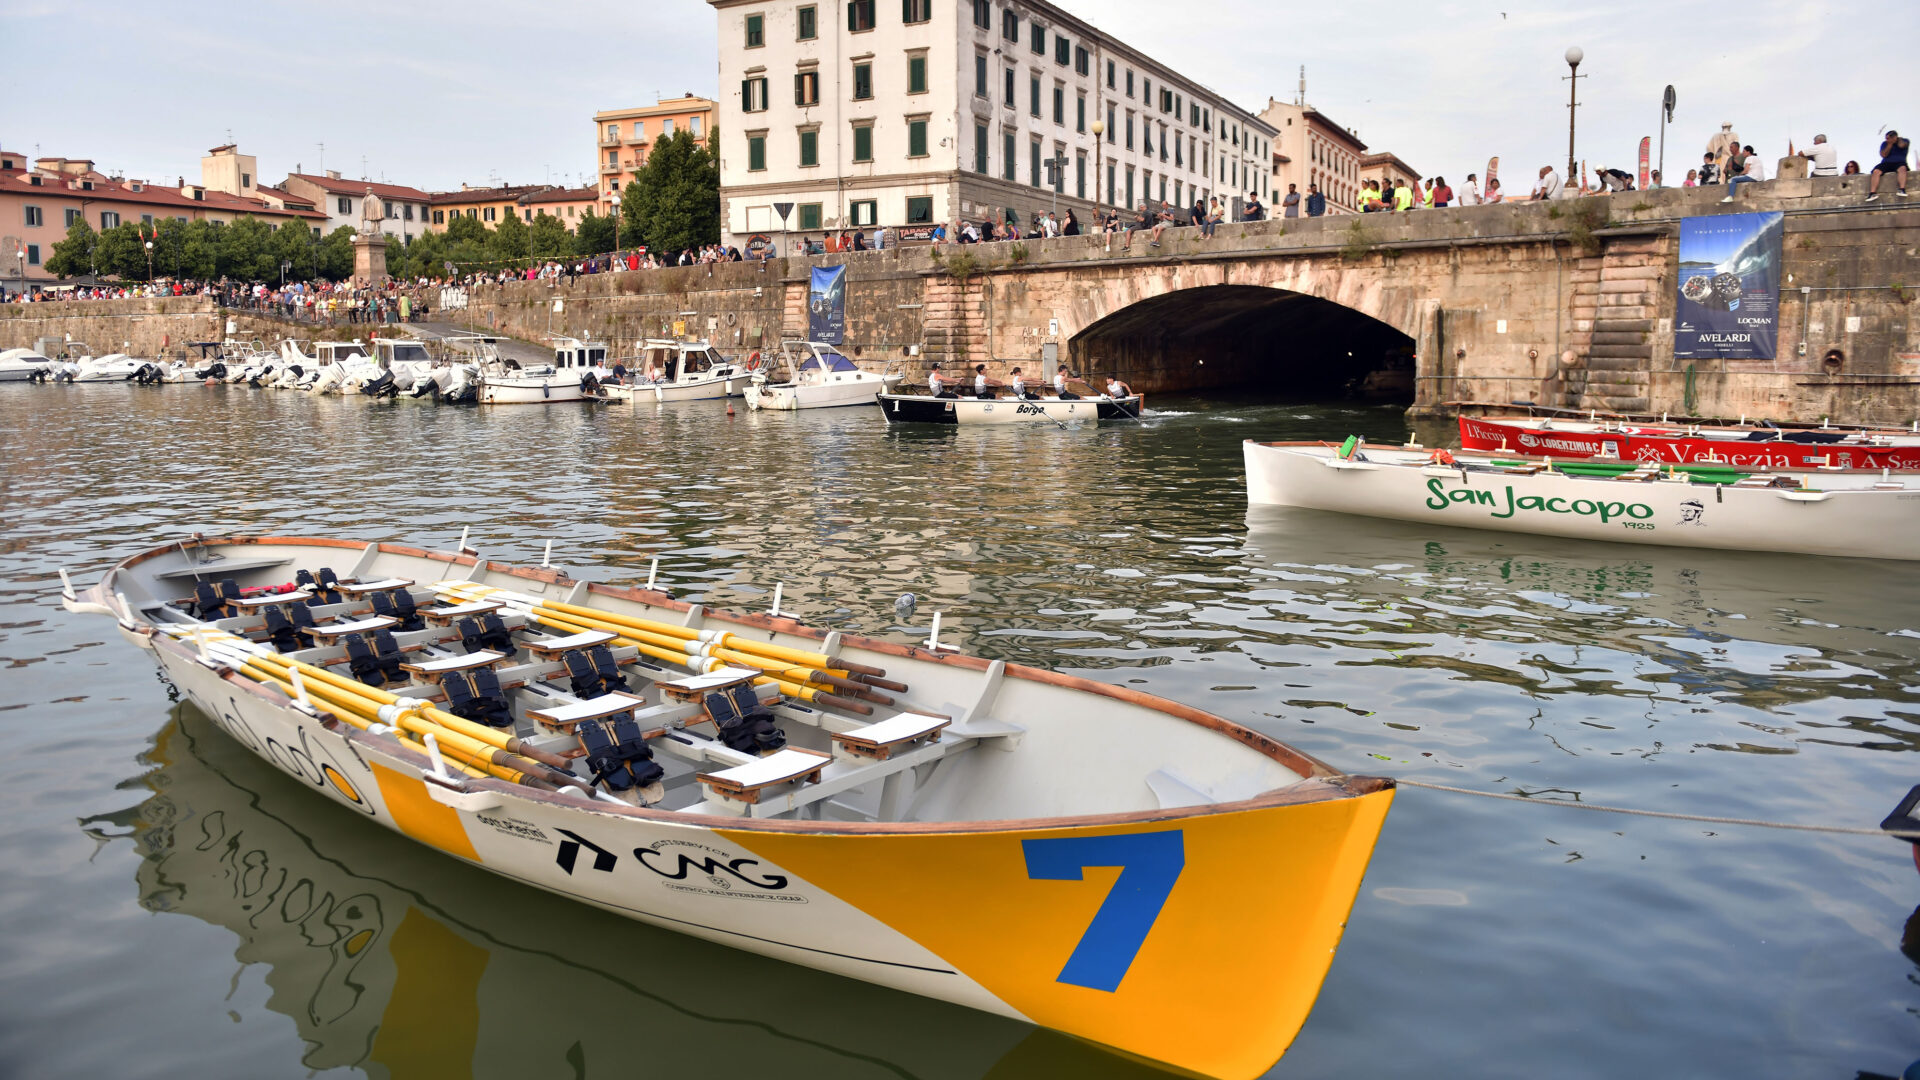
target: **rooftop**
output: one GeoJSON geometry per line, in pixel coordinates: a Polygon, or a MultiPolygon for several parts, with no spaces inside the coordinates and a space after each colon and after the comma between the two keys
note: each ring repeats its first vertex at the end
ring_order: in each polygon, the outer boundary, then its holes
{"type": "Polygon", "coordinates": [[[289,175],[288,180],[298,179],[312,184],[332,194],[363,195],[369,191],[383,199],[411,202],[428,202],[429,194],[413,187],[342,178],[336,175],[322,175],[295,173],[289,175]]]}
{"type": "Polygon", "coordinates": [[[326,216],[310,209],[277,209],[258,199],[242,197],[188,185],[187,189],[199,191],[200,199],[184,194],[180,188],[155,186],[141,181],[93,179],[91,189],[69,188],[69,181],[81,179],[73,176],[10,170],[0,174],[0,193],[27,195],[55,198],[64,196],[98,202],[132,203],[161,207],[206,209],[280,217],[295,217],[324,220],[326,216]],[[31,182],[38,175],[42,183],[31,182]]]}

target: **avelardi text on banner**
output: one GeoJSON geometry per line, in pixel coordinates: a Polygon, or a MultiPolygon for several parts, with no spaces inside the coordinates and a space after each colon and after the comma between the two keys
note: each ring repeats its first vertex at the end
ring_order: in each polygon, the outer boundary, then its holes
{"type": "Polygon", "coordinates": [[[1773,359],[1776,355],[1779,298],[1784,226],[1780,211],[1683,218],[1679,243],[1678,301],[1674,326],[1674,358],[1679,359],[1773,359]]]}

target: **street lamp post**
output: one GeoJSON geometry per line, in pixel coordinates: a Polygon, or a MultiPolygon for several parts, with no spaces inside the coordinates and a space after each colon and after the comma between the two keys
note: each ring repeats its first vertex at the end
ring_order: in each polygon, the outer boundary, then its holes
{"type": "Polygon", "coordinates": [[[1566,78],[1570,83],[1569,128],[1569,152],[1565,184],[1569,185],[1574,182],[1575,172],[1575,116],[1577,109],[1577,79],[1581,77],[1578,72],[1578,67],[1584,58],[1584,51],[1576,45],[1567,49],[1564,57],[1570,68],[1570,75],[1566,78]]]}
{"type": "Polygon", "coordinates": [[[1665,128],[1672,120],[1677,101],[1676,89],[1670,84],[1665,89],[1663,96],[1660,128],[1659,173],[1663,180],[1664,186],[1664,142],[1665,128]]]}
{"type": "MultiPolygon", "coordinates": [[[[1093,201],[1097,206],[1101,204],[1100,193],[1100,187],[1103,175],[1101,158],[1103,138],[1106,127],[1104,119],[1095,119],[1091,125],[1091,130],[1095,137],[1096,161],[1094,181],[1095,197],[1093,201]]],[[[1100,107],[1097,101],[1096,108],[1100,107]]]]}
{"type": "Polygon", "coordinates": [[[144,245],[149,272],[148,282],[150,286],[153,280],[153,268],[152,264],[154,245],[153,241],[147,240],[144,245]]]}

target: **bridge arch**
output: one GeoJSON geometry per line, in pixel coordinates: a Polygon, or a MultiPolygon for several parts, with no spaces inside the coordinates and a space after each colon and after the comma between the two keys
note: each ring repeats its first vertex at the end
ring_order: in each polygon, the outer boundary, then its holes
{"type": "Polygon", "coordinates": [[[1264,285],[1210,284],[1158,293],[1098,317],[1067,340],[1066,358],[1075,371],[1098,376],[1116,372],[1138,391],[1159,392],[1230,388],[1312,396],[1349,395],[1412,402],[1415,337],[1368,312],[1305,293],[1264,285]]]}

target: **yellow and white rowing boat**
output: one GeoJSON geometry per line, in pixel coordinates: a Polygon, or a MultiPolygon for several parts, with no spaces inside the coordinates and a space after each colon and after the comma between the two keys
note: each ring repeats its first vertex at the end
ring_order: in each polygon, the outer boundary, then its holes
{"type": "Polygon", "coordinates": [[[1137,691],[950,651],[819,631],[777,615],[712,613],[651,591],[575,581],[557,569],[506,567],[471,554],[326,539],[193,539],[132,555],[85,592],[65,591],[69,610],[111,615],[178,688],[245,747],[348,809],[453,857],[622,915],[799,964],[1036,1023],[1197,1075],[1257,1077],[1283,1053],[1305,1020],[1329,966],[1394,792],[1391,780],[1344,775],[1254,730],[1137,691]]]}

